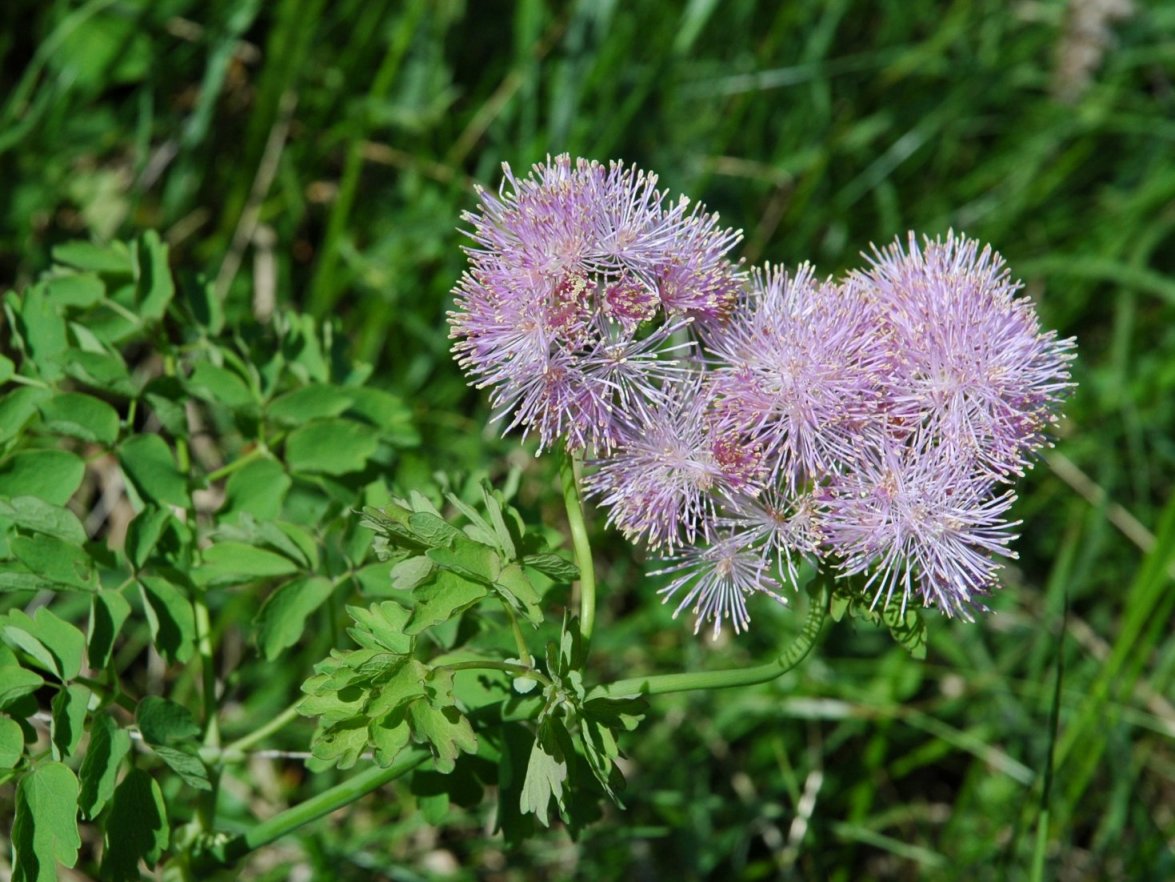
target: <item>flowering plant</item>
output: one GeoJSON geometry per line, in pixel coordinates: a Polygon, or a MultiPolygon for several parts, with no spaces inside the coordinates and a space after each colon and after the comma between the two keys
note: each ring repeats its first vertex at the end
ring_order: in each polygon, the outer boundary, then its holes
{"type": "Polygon", "coordinates": [[[903,621],[911,602],[970,618],[996,583],[997,557],[1012,557],[1011,482],[1030,466],[1069,387],[1073,342],[1041,329],[1035,312],[997,253],[962,235],[900,241],[874,251],[867,266],[837,280],[817,278],[811,266],[745,268],[729,256],[741,236],[688,198],[670,204],[653,176],[616,162],[608,166],[560,155],[519,180],[508,167],[498,196],[481,190],[481,212],[465,216],[473,225],[469,268],[457,287],[451,326],[458,360],[479,385],[488,387],[500,421],[539,434],[540,451],[562,441],[569,456],[590,468],[583,488],[608,511],[608,522],[641,547],[670,555],[661,573],[674,577],[660,592],[718,634],[727,622],[738,632],[749,625],[748,598],[761,593],[784,603],[797,582],[797,559],[835,572],[837,594],[886,610],[896,600],[903,621]]]}
{"type": "Polygon", "coordinates": [[[432,486],[395,487],[387,465],[420,441],[407,403],[366,383],[370,369],[341,357],[331,328],[289,311],[235,333],[209,285],[175,285],[162,238],[149,232],[130,244],[62,246],[44,279],[4,298],[14,355],[0,357],[0,589],[19,600],[0,615],[0,784],[13,781],[13,878],[39,881],[80,862],[103,880],[137,879],[140,863],[198,879],[400,777],[431,820],[495,794],[495,825],[513,843],[551,821],[552,804],[574,833],[621,795],[621,739],[643,720],[647,695],[766,682],[799,664],[816,643],[828,613],[869,618],[917,654],[926,642],[920,607],[970,618],[996,584],[997,558],[1013,556],[1012,483],[1033,461],[1069,388],[1073,342],[1044,331],[997,254],[962,235],[893,243],[838,280],[820,280],[810,266],[746,268],[731,256],[740,236],[695,202],[668,202],[652,174],[558,156],[482,198],[450,322],[457,360],[490,397],[497,420],[561,452],[563,493],[575,562],[559,553],[557,532],[525,517],[512,488],[440,475],[432,486]],[[746,630],[758,594],[787,604],[807,590],[806,617],[774,659],[751,667],[634,676],[596,683],[588,663],[597,585],[582,500],[587,495],[606,511],[608,524],[661,561],[659,594],[713,632],[746,630]],[[219,795],[253,786],[249,763],[260,753],[327,775],[358,772],[262,819],[219,795]],[[227,670],[217,621],[239,605],[249,608],[259,677],[295,670],[298,698],[253,720],[247,675],[227,670]],[[579,613],[548,622],[548,598],[578,582],[579,613]],[[293,751],[258,749],[305,718],[315,722],[293,751]]]}

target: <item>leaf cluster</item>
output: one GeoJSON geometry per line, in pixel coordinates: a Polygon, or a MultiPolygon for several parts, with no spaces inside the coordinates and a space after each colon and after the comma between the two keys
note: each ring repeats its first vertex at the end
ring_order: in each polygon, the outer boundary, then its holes
{"type": "Polygon", "coordinates": [[[248,639],[260,670],[297,645],[315,641],[314,621],[330,622],[332,604],[370,584],[386,585],[389,566],[375,557],[372,533],[358,525],[352,511],[363,503],[383,503],[400,452],[419,443],[409,408],[399,397],[366,384],[370,368],[347,361],[331,327],[292,312],[279,312],[269,323],[230,324],[207,283],[172,277],[167,245],[150,231],[127,243],[66,242],[54,251],[55,265],[33,284],[2,297],[7,336],[0,374],[0,781],[15,781],[14,879],[47,879],[79,860],[78,819],[97,825],[105,845],[90,870],[101,879],[137,879],[142,860],[151,867],[176,845],[176,828],[200,822],[187,795],[212,800],[227,760],[219,751],[219,700],[212,621],[216,611],[237,605],[253,618],[248,639]],[[147,677],[150,657],[158,657],[166,676],[147,677]]]}

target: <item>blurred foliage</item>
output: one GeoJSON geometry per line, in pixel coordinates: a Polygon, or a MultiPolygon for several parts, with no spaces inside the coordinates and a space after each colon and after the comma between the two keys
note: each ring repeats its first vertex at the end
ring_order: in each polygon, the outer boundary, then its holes
{"type": "MultiPolygon", "coordinates": [[[[995,245],[1038,300],[1044,323],[1078,339],[1077,390],[1055,454],[1021,485],[1024,534],[993,617],[973,625],[931,618],[924,662],[864,626],[837,626],[804,668],[767,687],[655,699],[652,717],[628,743],[626,810],[573,844],[559,831],[508,853],[480,810],[453,806],[440,829],[414,811],[419,796],[396,787],[251,858],[246,878],[286,878],[285,860],[303,863],[319,878],[798,878],[1017,878],[1027,873],[1051,749],[1055,755],[1045,853],[1052,878],[1161,879],[1175,877],[1175,631],[1172,627],[1175,486],[1175,6],[1139,0],[1115,29],[1089,85],[1071,101],[1054,98],[1059,57],[1074,49],[1070,21],[1089,0],[731,3],[498,2],[96,0],[10,1],[0,11],[0,271],[18,290],[38,281],[58,245],[83,237],[102,244],[158,228],[183,290],[209,291],[233,329],[255,314],[271,336],[295,307],[340,329],[326,344],[374,367],[366,384],[400,398],[423,442],[386,463],[403,490],[430,486],[435,469],[496,478],[519,466],[518,504],[556,530],[560,525],[553,467],[485,428],[485,399],[467,387],[447,355],[447,295],[463,264],[457,227],[474,182],[496,187],[502,160],[518,168],[556,151],[631,161],[659,172],[665,187],[703,199],[745,233],[748,260],[811,261],[828,274],[859,262],[858,252],[912,228],[932,235],[952,226],[995,245]],[[1063,659],[1058,738],[1049,737],[1054,675],[1063,659]]],[[[640,585],[642,564],[613,536],[596,537],[605,603],[592,654],[602,678],[765,657],[790,615],[764,609],[747,640],[700,646],[640,585]]],[[[242,635],[260,600],[246,590],[217,610],[231,711],[241,729],[280,706],[306,671],[291,663],[260,677],[242,635]]],[[[221,795],[242,817],[254,799],[294,803],[311,787],[296,764],[257,765],[256,792],[221,795]]],[[[221,402],[214,461],[230,461],[248,440],[230,403],[221,402]]],[[[60,430],[76,401],[28,417],[60,430]]],[[[61,395],[89,389],[61,363],[61,395]]],[[[18,332],[9,313],[0,338],[10,358],[18,332]]],[[[305,750],[310,732],[292,728],[286,747],[305,750]]],[[[131,380],[156,376],[126,353],[131,380]]],[[[89,535],[99,547],[109,528],[95,523],[89,535]]],[[[205,385],[203,402],[231,392],[205,385]]],[[[8,457],[0,472],[22,474],[8,457]]]]}

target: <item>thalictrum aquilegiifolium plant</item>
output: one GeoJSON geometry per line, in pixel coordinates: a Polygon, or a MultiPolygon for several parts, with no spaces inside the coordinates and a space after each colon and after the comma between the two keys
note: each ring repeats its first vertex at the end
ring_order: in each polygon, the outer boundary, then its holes
{"type": "Polygon", "coordinates": [[[400,777],[436,823],[450,804],[496,799],[496,828],[513,844],[558,815],[573,833],[599,817],[601,801],[621,802],[621,741],[645,716],[647,695],[763,683],[798,665],[815,644],[828,614],[874,620],[914,653],[924,652],[923,606],[971,619],[997,584],[997,558],[1012,556],[1011,486],[1044,443],[1068,388],[1073,343],[1043,330],[997,253],[962,235],[891,243],[841,279],[819,279],[811,267],[745,266],[733,254],[741,235],[690,199],[669,200],[649,172],[558,156],[480,196],[450,322],[456,357],[473,382],[487,389],[497,421],[562,457],[562,492],[573,559],[559,552],[557,532],[520,513],[516,472],[504,486],[438,474],[426,487],[396,484],[396,462],[419,441],[407,403],[369,383],[369,368],[349,361],[331,326],[285,311],[266,324],[226,317],[210,285],[172,281],[164,244],[151,232],[130,243],[61,245],[49,273],[3,301],[13,349],[0,363],[0,585],[12,601],[0,621],[0,776],[15,783],[14,879],[43,880],[80,861],[102,880],[137,879],[142,865],[197,879],[400,777]],[[598,586],[584,510],[589,497],[625,537],[656,558],[649,589],[694,616],[696,629],[745,631],[757,596],[807,607],[791,642],[759,666],[595,680],[590,659],[598,586]],[[306,717],[316,726],[297,758],[325,783],[312,797],[262,819],[220,797],[254,753],[306,717]],[[234,713],[250,676],[273,676],[290,657],[316,659],[287,704],[246,722],[234,713]],[[252,608],[254,675],[225,670],[218,614],[252,608]],[[83,849],[78,820],[93,827],[102,845],[83,849]]]}

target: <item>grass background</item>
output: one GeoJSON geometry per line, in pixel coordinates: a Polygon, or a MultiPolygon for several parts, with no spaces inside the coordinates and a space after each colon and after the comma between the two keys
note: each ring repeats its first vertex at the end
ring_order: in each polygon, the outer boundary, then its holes
{"type": "MultiPolygon", "coordinates": [[[[1088,84],[1062,73],[1082,46],[1079,26],[1097,2],[926,0],[667,3],[327,0],[8,0],[0,17],[0,279],[23,285],[45,267],[53,244],[82,235],[102,240],[154,226],[171,244],[176,271],[214,278],[237,317],[287,303],[336,319],[356,355],[375,364],[377,382],[412,399],[427,451],[398,464],[403,486],[435,471],[524,466],[523,492],[538,504],[556,498],[550,465],[484,430],[485,404],[450,363],[444,313],[463,262],[457,216],[472,205],[472,182],[496,187],[502,160],[519,170],[553,152],[626,160],[658,171],[666,188],[702,199],[744,233],[748,261],[811,262],[828,274],[860,262],[859,252],[911,229],[935,235],[951,227],[996,245],[1037,302],[1045,324],[1079,340],[1078,385],[1054,453],[1022,483],[1020,555],[989,618],[972,625],[932,617],[929,659],[914,662],[879,633],[837,625],[802,669],[769,686],[661,699],[629,742],[627,805],[573,843],[559,829],[506,853],[481,810],[455,810],[439,830],[421,819],[409,794],[393,788],[250,859],[241,877],[287,879],[287,859],[317,878],[1024,879],[1041,852],[1048,879],[1175,879],[1175,196],[1175,5],[1139,0],[1113,30],[1088,84]]],[[[789,616],[761,607],[749,639],[717,646],[696,641],[658,605],[625,546],[598,529],[605,595],[596,649],[601,675],[764,657],[789,616]]],[[[292,767],[254,769],[272,805],[298,800],[309,784],[292,767]]]]}

